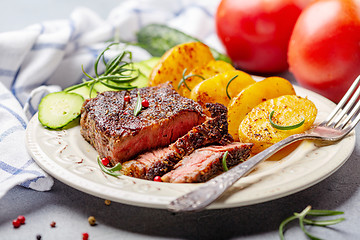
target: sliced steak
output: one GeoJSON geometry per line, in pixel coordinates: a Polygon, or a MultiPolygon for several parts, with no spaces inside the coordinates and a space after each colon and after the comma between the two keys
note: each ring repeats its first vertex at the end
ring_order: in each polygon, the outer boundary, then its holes
{"type": "Polygon", "coordinates": [[[253,144],[247,143],[243,143],[235,142],[230,144],[222,146],[210,146],[202,148],[196,150],[191,154],[185,157],[179,162],[175,165],[173,170],[163,176],[162,177],[162,181],[166,182],[179,183],[191,183],[204,182],[220,173],[224,171],[222,163],[222,159],[226,151],[228,151],[228,154],[226,160],[227,167],[231,167],[241,162],[246,160],[250,154],[250,150],[253,144]]]}
{"type": "Polygon", "coordinates": [[[148,154],[142,155],[135,160],[124,163],[122,169],[123,174],[151,180],[156,176],[161,176],[173,169],[173,166],[185,156],[191,154],[196,149],[212,144],[227,144],[233,141],[232,137],[228,134],[227,115],[227,108],[221,104],[207,104],[205,111],[210,115],[205,122],[193,128],[187,133],[165,149],[156,150],[148,154]]]}
{"type": "Polygon", "coordinates": [[[170,149],[169,147],[164,147],[166,148],[159,148],[155,150],[150,151],[140,155],[134,160],[127,161],[122,164],[122,166],[121,173],[128,176],[145,179],[147,171],[152,168],[154,163],[165,156],[172,151],[170,149]]]}
{"type": "Polygon", "coordinates": [[[95,98],[86,101],[83,106],[82,110],[80,123],[82,136],[96,149],[100,156],[109,158],[112,165],[132,159],[137,155],[156,148],[167,146],[172,143],[185,134],[191,129],[205,121],[205,117],[202,107],[197,103],[190,99],[185,98],[179,95],[172,87],[170,83],[166,83],[155,87],[149,87],[127,91],[113,91],[101,93],[95,98]],[[142,109],[138,115],[134,117],[134,109],[137,103],[138,93],[142,99],[146,99],[149,103],[148,107],[142,109]],[[131,100],[125,101],[124,96],[129,96],[131,100]]]}

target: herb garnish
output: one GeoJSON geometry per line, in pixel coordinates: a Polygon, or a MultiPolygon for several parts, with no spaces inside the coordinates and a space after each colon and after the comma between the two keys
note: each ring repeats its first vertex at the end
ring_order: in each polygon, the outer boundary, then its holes
{"type": "Polygon", "coordinates": [[[107,61],[104,56],[106,51],[110,50],[110,47],[114,45],[120,43],[112,43],[105,48],[98,56],[95,62],[94,66],[95,78],[86,73],[82,65],[82,70],[85,76],[89,78],[89,80],[83,79],[82,83],[72,86],[63,91],[69,91],[74,90],[83,86],[87,86],[90,87],[90,95],[96,83],[100,83],[109,88],[116,90],[123,90],[132,89],[136,86],[132,86],[128,83],[138,78],[140,71],[134,70],[132,62],[132,53],[129,51],[123,51],[122,53],[107,61]],[[101,60],[105,66],[105,70],[103,74],[98,74],[98,65],[101,60]],[[136,75],[132,74],[137,71],[136,75]],[[130,60],[126,60],[127,57],[130,60]]]}
{"type": "Polygon", "coordinates": [[[273,122],[272,119],[274,112],[274,110],[270,113],[269,118],[270,124],[275,128],[281,130],[292,130],[297,128],[303,125],[305,121],[305,118],[300,122],[296,124],[292,125],[286,126],[279,125],[273,122]]]}
{"type": "Polygon", "coordinates": [[[136,105],[134,109],[134,116],[137,116],[140,112],[142,109],[142,101],[139,91],[138,92],[138,93],[136,105]]]}
{"type": "Polygon", "coordinates": [[[285,239],[284,234],[284,228],[286,224],[296,219],[300,220],[299,221],[299,224],[302,230],[310,239],[314,240],[318,240],[321,238],[316,237],[311,234],[305,229],[304,224],[306,224],[316,226],[324,226],[333,225],[341,222],[345,220],[345,218],[339,218],[331,220],[326,220],[322,221],[306,219],[305,217],[308,215],[311,216],[330,216],[343,214],[345,213],[340,211],[324,210],[311,210],[311,206],[307,206],[301,213],[294,213],[294,215],[285,219],[280,225],[279,227],[279,231],[280,239],[283,240],[285,239]]]}
{"type": "Polygon", "coordinates": [[[186,80],[191,77],[198,77],[202,79],[202,80],[206,80],[205,79],[204,77],[200,75],[194,74],[187,75],[185,76],[187,69],[188,68],[185,68],[182,74],[182,78],[179,83],[178,85],[178,89],[180,88],[182,84],[184,84],[186,88],[190,91],[191,91],[190,87],[187,85],[186,80]]]}
{"type": "Polygon", "coordinates": [[[235,76],[229,80],[229,82],[227,84],[226,89],[226,93],[228,98],[231,99],[231,98],[228,92],[228,88],[230,84],[234,79],[238,77],[238,75],[235,76]]]}
{"type": "Polygon", "coordinates": [[[109,168],[105,167],[102,163],[98,155],[97,160],[98,164],[103,172],[109,175],[116,177],[122,175],[121,173],[116,173],[116,171],[120,171],[122,169],[122,165],[119,163],[114,166],[115,167],[109,168]]]}
{"type": "Polygon", "coordinates": [[[227,166],[226,160],[228,153],[228,151],[226,151],[223,156],[222,161],[223,168],[225,172],[229,170],[227,166]]]}

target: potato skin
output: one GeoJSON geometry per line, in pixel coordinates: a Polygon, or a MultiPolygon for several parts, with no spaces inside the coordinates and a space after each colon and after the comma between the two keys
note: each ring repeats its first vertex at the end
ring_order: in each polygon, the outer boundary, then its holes
{"type": "Polygon", "coordinates": [[[246,87],[256,82],[250,75],[242,71],[235,70],[228,71],[220,73],[199,83],[191,92],[190,98],[202,104],[207,103],[220,103],[227,106],[230,100],[226,93],[226,87],[229,82],[233,77],[238,76],[230,82],[228,89],[229,97],[236,96],[240,92],[246,87]]]}
{"type": "Polygon", "coordinates": [[[248,112],[249,112],[256,106],[260,103],[265,101],[269,99],[275,98],[284,95],[296,95],[295,91],[291,83],[287,80],[283,78],[279,77],[269,77],[247,87],[243,90],[236,96],[232,98],[228,105],[228,114],[229,132],[235,140],[239,140],[238,129],[240,124],[248,112]]]}
{"type": "Polygon", "coordinates": [[[149,78],[149,86],[155,86],[166,82],[171,81],[173,85],[176,90],[179,82],[181,80],[184,69],[187,69],[187,72],[189,72],[196,67],[205,66],[209,61],[214,60],[213,56],[208,46],[200,42],[190,42],[188,43],[180,44],[168,50],[161,58],[157,64],[153,68],[149,78]]]}
{"type": "Polygon", "coordinates": [[[316,118],[317,113],[317,109],[313,102],[305,98],[294,95],[286,95],[277,98],[268,100],[259,104],[248,113],[239,126],[239,139],[243,142],[250,142],[254,144],[252,151],[255,154],[282,140],[291,135],[303,132],[311,128],[316,118]],[[305,119],[304,124],[297,128],[290,130],[280,130],[272,126],[269,120],[269,115],[274,110],[274,114],[272,118],[273,122],[282,126],[286,126],[295,125],[305,119]]]}

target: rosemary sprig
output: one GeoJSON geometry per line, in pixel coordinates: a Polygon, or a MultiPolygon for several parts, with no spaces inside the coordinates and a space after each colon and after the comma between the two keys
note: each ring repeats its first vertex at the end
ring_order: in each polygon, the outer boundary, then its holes
{"type": "Polygon", "coordinates": [[[228,151],[226,151],[223,156],[222,161],[222,165],[225,172],[229,170],[227,166],[226,160],[228,153],[228,151]]]}
{"type": "Polygon", "coordinates": [[[191,77],[198,77],[202,79],[202,80],[206,80],[205,79],[203,76],[195,74],[185,75],[187,70],[187,68],[185,68],[182,74],[182,78],[179,83],[177,87],[178,87],[178,89],[180,88],[182,84],[184,84],[186,88],[190,91],[191,91],[190,87],[187,85],[186,80],[191,77]]]}
{"type": "Polygon", "coordinates": [[[98,155],[97,159],[98,165],[99,165],[101,170],[105,173],[112,176],[116,177],[122,175],[121,173],[116,173],[116,172],[121,170],[122,169],[122,165],[119,163],[114,166],[115,167],[109,168],[105,167],[102,163],[98,155]]]}
{"type": "Polygon", "coordinates": [[[298,128],[304,124],[305,122],[305,118],[301,121],[298,123],[293,125],[285,126],[279,125],[273,122],[272,118],[274,113],[274,110],[270,113],[269,118],[270,124],[275,128],[281,130],[292,130],[298,128]]]}
{"type": "Polygon", "coordinates": [[[309,233],[306,229],[304,225],[305,224],[316,226],[324,226],[333,225],[341,222],[345,220],[345,218],[339,218],[331,220],[320,221],[307,219],[305,218],[307,215],[312,216],[330,216],[343,214],[345,213],[340,211],[324,210],[311,210],[311,206],[307,206],[301,213],[294,213],[294,215],[287,218],[282,222],[281,223],[279,227],[279,235],[281,240],[285,240],[284,233],[284,229],[286,225],[287,224],[292,221],[297,219],[299,220],[299,224],[302,230],[310,239],[315,240],[319,240],[321,239],[309,233]]]}
{"type": "Polygon", "coordinates": [[[111,89],[118,90],[123,90],[132,89],[136,87],[129,84],[126,84],[138,78],[139,74],[139,71],[133,68],[132,59],[132,53],[129,51],[123,51],[118,55],[111,59],[107,61],[105,57],[105,53],[114,45],[118,44],[120,43],[112,43],[105,48],[97,57],[94,64],[94,71],[95,75],[94,77],[87,73],[82,66],[82,70],[84,74],[88,79],[88,80],[83,79],[83,82],[65,89],[65,91],[70,91],[79,88],[83,86],[88,86],[90,89],[90,95],[96,83],[100,83],[107,87],[111,89]],[[104,73],[100,74],[98,67],[100,62],[104,64],[105,68],[104,73]],[[133,75],[134,72],[138,74],[133,75]]]}
{"type": "Polygon", "coordinates": [[[142,100],[139,92],[138,92],[136,105],[134,109],[134,116],[136,116],[141,112],[142,108],[142,100]]]}
{"type": "Polygon", "coordinates": [[[228,88],[230,84],[234,79],[238,77],[238,75],[235,76],[229,80],[229,82],[227,84],[226,89],[226,93],[228,98],[231,99],[231,98],[228,92],[228,88]]]}

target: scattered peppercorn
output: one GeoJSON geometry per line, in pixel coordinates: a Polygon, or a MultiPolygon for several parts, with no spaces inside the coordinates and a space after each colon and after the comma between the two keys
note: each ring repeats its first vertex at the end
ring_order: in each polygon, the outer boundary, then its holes
{"type": "Polygon", "coordinates": [[[147,99],[143,99],[142,102],[142,106],[146,108],[149,107],[149,101],[147,99]]]}
{"type": "Polygon", "coordinates": [[[14,228],[19,228],[21,224],[19,220],[18,219],[14,219],[12,222],[14,228]]]}
{"type": "Polygon", "coordinates": [[[130,100],[130,96],[126,95],[125,97],[124,95],[124,100],[125,102],[129,102],[130,100]]]}
{"type": "Polygon", "coordinates": [[[87,233],[83,233],[82,236],[83,236],[83,240],[88,240],[89,236],[89,234],[87,233]]]}
{"type": "Polygon", "coordinates": [[[154,179],[154,181],[158,182],[162,182],[162,180],[160,176],[155,176],[154,179]]]}
{"type": "Polygon", "coordinates": [[[56,223],[57,222],[53,221],[50,223],[50,225],[52,228],[56,227],[56,223]]]}
{"type": "Polygon", "coordinates": [[[105,166],[107,166],[109,163],[109,159],[105,157],[101,159],[102,164],[105,166]]]}
{"type": "Polygon", "coordinates": [[[105,205],[109,206],[111,203],[111,201],[109,200],[105,200],[105,205]]]}
{"type": "Polygon", "coordinates": [[[36,239],[39,240],[41,240],[42,237],[39,233],[37,236],[36,234],[36,239]]]}
{"type": "Polygon", "coordinates": [[[96,220],[94,216],[90,216],[88,219],[89,224],[92,226],[96,225],[96,220]]]}
{"type": "Polygon", "coordinates": [[[25,220],[26,220],[24,216],[23,215],[19,215],[17,219],[20,223],[21,224],[25,224],[25,220]]]}

